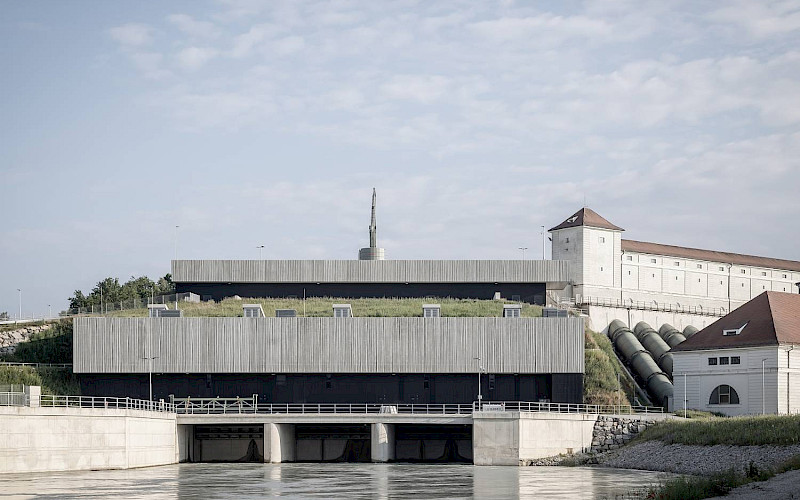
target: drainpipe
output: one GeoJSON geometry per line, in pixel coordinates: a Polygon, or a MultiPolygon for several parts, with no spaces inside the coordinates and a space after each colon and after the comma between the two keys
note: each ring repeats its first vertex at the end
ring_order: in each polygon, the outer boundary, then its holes
{"type": "Polygon", "coordinates": [[[790,387],[790,356],[795,346],[791,345],[787,352],[787,415],[790,414],[791,407],[790,406],[790,394],[791,396],[790,387]]]}
{"type": "Polygon", "coordinates": [[[732,264],[727,264],[728,266],[728,284],[727,282],[728,288],[728,309],[727,313],[730,314],[731,310],[731,272],[732,264]]]}

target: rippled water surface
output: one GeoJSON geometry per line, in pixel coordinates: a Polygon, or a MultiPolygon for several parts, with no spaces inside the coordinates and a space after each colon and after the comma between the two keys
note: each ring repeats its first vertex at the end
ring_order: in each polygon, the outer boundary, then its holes
{"type": "Polygon", "coordinates": [[[0,499],[48,498],[189,499],[233,499],[267,497],[298,498],[390,499],[395,498],[520,498],[567,499],[619,498],[633,490],[655,483],[664,478],[664,474],[642,471],[578,467],[476,467],[468,465],[363,464],[188,464],[119,471],[97,471],[39,474],[0,475],[0,499]]]}

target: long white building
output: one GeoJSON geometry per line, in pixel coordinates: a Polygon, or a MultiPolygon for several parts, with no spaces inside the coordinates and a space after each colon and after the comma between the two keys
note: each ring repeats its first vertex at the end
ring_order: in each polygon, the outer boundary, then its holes
{"type": "Polygon", "coordinates": [[[614,319],[627,320],[629,324],[642,320],[655,324],[670,322],[680,327],[687,324],[703,327],[765,291],[796,293],[800,279],[800,262],[622,239],[622,228],[610,222],[589,208],[583,208],[552,229],[552,259],[572,262],[574,280],[559,296],[588,307],[594,328],[602,329],[614,319]]]}

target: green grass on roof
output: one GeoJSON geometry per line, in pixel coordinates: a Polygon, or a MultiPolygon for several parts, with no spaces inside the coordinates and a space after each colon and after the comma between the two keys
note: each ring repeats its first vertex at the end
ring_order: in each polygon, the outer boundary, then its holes
{"type": "MultiPolygon", "coordinates": [[[[239,299],[227,298],[219,302],[210,301],[198,303],[178,302],[178,307],[182,310],[185,317],[234,317],[243,315],[242,304],[261,304],[266,317],[275,316],[275,309],[296,309],[299,316],[316,317],[333,317],[332,305],[342,303],[351,304],[353,316],[358,317],[422,317],[422,304],[440,304],[442,317],[502,317],[503,305],[513,303],[505,300],[483,300],[440,298],[383,298],[379,299],[327,298],[287,299],[244,298],[239,299]]],[[[111,312],[108,316],[121,317],[141,317],[149,315],[146,308],[111,312]]],[[[542,307],[523,303],[521,313],[522,317],[538,317],[542,315],[542,307]]],[[[174,303],[170,303],[169,308],[174,309],[174,303]]]]}

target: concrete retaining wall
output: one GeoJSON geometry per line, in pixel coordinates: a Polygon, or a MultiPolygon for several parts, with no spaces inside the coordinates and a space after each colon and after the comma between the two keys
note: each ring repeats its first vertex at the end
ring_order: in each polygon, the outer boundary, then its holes
{"type": "Polygon", "coordinates": [[[12,473],[109,469],[121,469],[178,463],[178,440],[175,414],[142,411],[138,410],[64,408],[0,407],[0,473],[12,473]]]}

